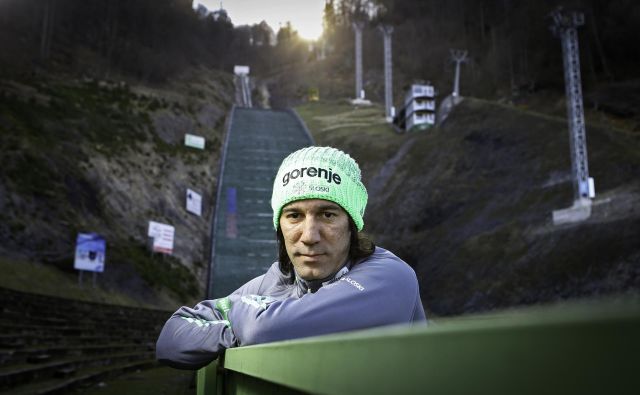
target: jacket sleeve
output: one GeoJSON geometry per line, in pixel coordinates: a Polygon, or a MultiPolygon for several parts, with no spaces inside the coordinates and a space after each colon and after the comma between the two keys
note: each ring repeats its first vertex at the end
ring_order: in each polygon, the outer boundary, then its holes
{"type": "Polygon", "coordinates": [[[208,364],[218,357],[220,352],[236,344],[236,339],[223,312],[216,309],[215,305],[218,300],[207,300],[200,303],[193,308],[182,307],[171,316],[162,329],[156,344],[156,357],[158,361],[175,368],[184,369],[197,369],[208,364]]]}
{"type": "Polygon", "coordinates": [[[314,294],[306,294],[300,298],[266,301],[255,295],[233,295],[229,296],[232,306],[229,316],[238,344],[246,345],[312,336],[396,324],[424,321],[424,314],[416,316],[416,304],[420,303],[417,279],[412,269],[390,253],[385,253],[396,259],[373,259],[357,266],[336,282],[321,288],[314,294]]]}
{"type": "MultiPolygon", "coordinates": [[[[228,308],[225,304],[226,299],[206,300],[198,304],[193,308],[183,306],[170,317],[162,329],[156,344],[156,357],[159,362],[178,369],[198,369],[208,364],[217,358],[220,353],[226,349],[237,345],[237,340],[228,320],[228,308]]],[[[264,275],[250,281],[233,293],[241,295],[253,292],[258,292],[263,280],[264,275]]]]}

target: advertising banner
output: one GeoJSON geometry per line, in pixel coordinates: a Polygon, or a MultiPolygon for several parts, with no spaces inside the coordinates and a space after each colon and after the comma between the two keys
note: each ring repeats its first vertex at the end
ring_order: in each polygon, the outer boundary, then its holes
{"type": "Polygon", "coordinates": [[[185,145],[191,147],[204,150],[205,146],[205,138],[203,137],[190,134],[185,134],[185,145]]]}
{"type": "Polygon", "coordinates": [[[105,238],[95,233],[79,233],[77,237],[74,265],[74,269],[96,272],[104,272],[106,244],[105,238]]]}
{"type": "Polygon", "coordinates": [[[173,250],[174,239],[175,229],[173,226],[152,221],[149,221],[148,236],[153,238],[153,251],[168,254],[172,254],[173,250]]]}
{"type": "Polygon", "coordinates": [[[186,198],[186,210],[196,215],[201,216],[202,204],[201,205],[202,199],[201,195],[190,189],[187,189],[186,198]]]}
{"type": "Polygon", "coordinates": [[[236,188],[230,187],[227,190],[227,199],[226,222],[226,237],[234,239],[238,237],[237,220],[237,192],[236,188]]]}

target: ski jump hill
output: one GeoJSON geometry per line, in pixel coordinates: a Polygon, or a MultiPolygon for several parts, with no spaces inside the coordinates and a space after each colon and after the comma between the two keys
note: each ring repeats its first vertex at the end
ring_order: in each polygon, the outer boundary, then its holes
{"type": "Polygon", "coordinates": [[[314,144],[313,140],[304,124],[293,110],[281,111],[234,107],[229,116],[220,167],[215,213],[212,225],[212,250],[207,291],[208,298],[224,297],[252,278],[263,274],[277,258],[277,247],[270,203],[273,182],[280,163],[290,153],[300,148],[314,144]]]}

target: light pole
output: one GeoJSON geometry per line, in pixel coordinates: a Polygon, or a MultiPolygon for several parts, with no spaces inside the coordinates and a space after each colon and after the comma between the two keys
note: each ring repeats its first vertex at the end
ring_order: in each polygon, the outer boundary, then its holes
{"type": "Polygon", "coordinates": [[[577,12],[565,12],[560,8],[551,13],[553,24],[550,28],[554,34],[561,39],[563,57],[568,124],[569,128],[572,169],[574,192],[574,200],[590,199],[594,193],[589,176],[583,101],[582,95],[578,38],[577,27],[584,24],[584,14],[577,12]]]}
{"type": "Polygon", "coordinates": [[[459,96],[459,86],[460,68],[460,64],[466,62],[468,53],[466,50],[462,50],[450,49],[451,58],[456,64],[454,83],[454,86],[452,96],[455,98],[459,96]]]}
{"type": "Polygon", "coordinates": [[[364,23],[359,21],[351,23],[355,33],[355,99],[364,99],[363,85],[362,76],[362,34],[364,23]]]}
{"type": "Polygon", "coordinates": [[[595,197],[595,189],[593,179],[589,177],[583,102],[582,95],[579,54],[577,27],[584,24],[584,14],[579,12],[568,12],[559,7],[550,14],[553,23],[550,28],[553,33],[561,39],[563,57],[567,112],[569,132],[574,198],[573,206],[566,209],[552,211],[553,221],[556,225],[566,223],[583,221],[589,218],[591,214],[591,198],[595,197]]]}
{"type": "Polygon", "coordinates": [[[394,114],[392,114],[393,99],[392,86],[392,49],[391,36],[393,32],[393,26],[387,25],[381,25],[379,28],[383,35],[384,43],[384,64],[385,86],[385,115],[388,122],[391,122],[394,114]]]}

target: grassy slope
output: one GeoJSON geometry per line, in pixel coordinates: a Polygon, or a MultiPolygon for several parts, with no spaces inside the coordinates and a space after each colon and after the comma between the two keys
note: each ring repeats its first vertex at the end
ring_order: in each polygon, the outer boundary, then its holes
{"type": "MultiPolygon", "coordinates": [[[[199,71],[172,86],[150,88],[116,83],[62,79],[51,76],[29,81],[0,81],[0,145],[3,161],[0,178],[0,256],[4,257],[2,273],[20,273],[26,261],[45,263],[41,278],[37,271],[30,269],[20,276],[33,276],[33,284],[52,282],[52,268],[60,269],[55,280],[67,284],[62,278],[76,279],[72,266],[76,232],[96,231],[107,237],[107,271],[99,277],[103,295],[110,295],[114,302],[143,300],[147,303],[166,306],[198,299],[200,286],[194,274],[205,269],[201,253],[206,244],[207,217],[195,218],[172,207],[183,205],[184,185],[201,185],[206,199],[213,195],[217,159],[225,114],[233,97],[231,77],[199,71]],[[177,258],[149,254],[146,247],[146,217],[175,224],[191,245],[177,245],[177,258]],[[189,125],[207,138],[207,148],[201,155],[183,146],[180,139],[184,132],[193,132],[189,125]]],[[[41,291],[60,296],[77,297],[71,286],[57,287],[44,286],[41,291]]],[[[17,276],[3,276],[2,286],[22,289],[29,286],[17,276]]]]}
{"type": "Polygon", "coordinates": [[[95,385],[91,387],[78,389],[74,393],[85,395],[119,395],[124,394],[147,395],[186,395],[195,393],[195,371],[179,370],[167,367],[159,367],[155,368],[126,374],[112,380],[95,385]]]}
{"type": "Polygon", "coordinates": [[[367,182],[372,175],[377,173],[387,161],[391,159],[400,148],[407,141],[408,136],[396,134],[384,121],[384,110],[377,105],[354,108],[346,101],[332,101],[328,102],[310,102],[295,109],[303,119],[314,138],[317,144],[339,147],[351,155],[361,164],[363,177],[367,182]]]}
{"type": "Polygon", "coordinates": [[[125,294],[107,289],[101,286],[101,279],[99,274],[96,279],[97,287],[93,288],[91,272],[83,275],[82,284],[79,283],[78,274],[63,272],[50,265],[13,259],[0,258],[0,287],[13,289],[21,291],[68,298],[93,302],[145,307],[156,307],[147,303],[143,300],[136,300],[125,294]]]}
{"type": "Polygon", "coordinates": [[[636,182],[640,169],[640,142],[637,134],[598,126],[587,126],[591,175],[595,177],[598,197],[592,218],[582,225],[557,228],[550,224],[552,210],[570,206],[572,200],[568,141],[565,120],[479,100],[465,100],[442,127],[418,134],[397,135],[381,122],[381,108],[353,109],[346,103],[309,103],[297,108],[319,144],[328,144],[344,149],[361,163],[370,194],[365,227],[381,245],[392,249],[414,266],[420,279],[423,299],[428,309],[437,314],[445,315],[582,296],[616,293],[640,288],[640,249],[637,244],[640,234],[640,185],[636,182]],[[370,126],[349,127],[356,121],[365,123],[368,118],[370,126]]]}

